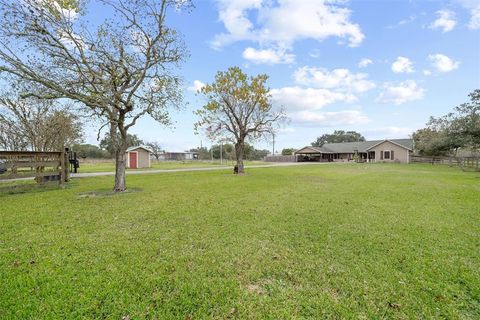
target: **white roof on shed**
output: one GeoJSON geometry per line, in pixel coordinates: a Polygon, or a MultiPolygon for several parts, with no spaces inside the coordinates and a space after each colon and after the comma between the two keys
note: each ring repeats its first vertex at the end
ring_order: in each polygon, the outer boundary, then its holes
{"type": "Polygon", "coordinates": [[[147,146],[132,146],[134,147],[130,147],[125,151],[127,152],[134,151],[138,149],[142,149],[150,153],[153,151],[147,146]]]}

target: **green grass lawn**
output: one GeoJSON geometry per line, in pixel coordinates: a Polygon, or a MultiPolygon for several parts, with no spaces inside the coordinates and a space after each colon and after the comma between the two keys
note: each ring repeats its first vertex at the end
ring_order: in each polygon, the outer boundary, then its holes
{"type": "Polygon", "coordinates": [[[127,176],[127,184],[133,192],[111,196],[112,177],[74,179],[64,191],[51,187],[0,194],[0,317],[4,319],[73,318],[185,319],[226,318],[253,319],[312,318],[475,319],[480,319],[480,173],[464,173],[456,168],[426,165],[340,164],[322,164],[305,166],[249,169],[245,176],[233,176],[229,171],[191,172],[127,176]]]}
{"type": "MultiPolygon", "coordinates": [[[[233,167],[235,163],[230,160],[225,160],[221,164],[219,160],[212,161],[162,161],[158,162],[153,160],[151,162],[151,168],[131,169],[127,169],[127,171],[143,170],[154,169],[163,169],[167,170],[172,169],[200,168],[223,166],[229,166],[233,167]]],[[[99,162],[80,162],[80,167],[78,171],[80,173],[105,172],[115,172],[115,167],[114,160],[107,162],[103,161],[99,162]]],[[[262,161],[245,161],[244,165],[248,166],[253,165],[264,165],[269,163],[262,161]]]]}

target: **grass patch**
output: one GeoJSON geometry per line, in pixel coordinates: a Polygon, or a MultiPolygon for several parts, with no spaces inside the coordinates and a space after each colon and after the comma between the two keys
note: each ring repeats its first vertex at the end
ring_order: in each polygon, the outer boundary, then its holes
{"type": "MultiPolygon", "coordinates": [[[[127,169],[127,171],[144,170],[154,170],[159,169],[164,170],[177,169],[200,168],[227,166],[233,167],[236,163],[227,159],[221,163],[217,160],[212,162],[210,161],[159,161],[151,160],[151,168],[127,169]]],[[[92,162],[88,161],[84,162],[81,161],[78,173],[110,172],[115,172],[115,165],[113,160],[110,161],[96,161],[92,162]]],[[[245,161],[245,166],[258,165],[265,165],[270,163],[262,161],[245,161]]]]}
{"type": "Polygon", "coordinates": [[[77,198],[92,198],[113,197],[118,197],[123,195],[142,191],[142,189],[138,188],[130,188],[122,192],[115,192],[110,189],[111,190],[106,190],[90,191],[77,194],[77,198]]]}
{"type": "Polygon", "coordinates": [[[127,176],[128,187],[144,191],[112,196],[78,197],[93,190],[105,192],[112,187],[113,177],[99,177],[74,180],[69,188],[4,196],[0,199],[0,312],[4,319],[38,318],[147,318],[168,319],[239,318],[273,319],[290,318],[426,318],[479,319],[480,315],[480,189],[478,174],[441,166],[380,164],[321,164],[304,166],[249,169],[248,175],[237,176],[224,171],[186,172],[127,176]]]}
{"type": "Polygon", "coordinates": [[[39,184],[33,180],[23,180],[11,182],[4,182],[0,183],[0,197],[4,197],[10,195],[28,193],[33,193],[44,192],[54,190],[63,189],[73,186],[67,184],[60,186],[58,181],[43,182],[43,184],[39,184]]]}

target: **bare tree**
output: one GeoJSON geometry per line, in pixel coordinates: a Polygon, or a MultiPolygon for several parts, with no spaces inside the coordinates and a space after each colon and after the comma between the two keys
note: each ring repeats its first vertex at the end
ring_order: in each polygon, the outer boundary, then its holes
{"type": "Polygon", "coordinates": [[[163,150],[160,143],[157,141],[153,141],[151,142],[147,142],[146,145],[147,146],[151,149],[152,153],[156,159],[158,161],[163,151],[163,150]]]}
{"type": "Polygon", "coordinates": [[[206,97],[207,103],[195,113],[201,118],[195,125],[196,131],[203,129],[209,138],[215,141],[226,140],[234,142],[238,173],[244,173],[244,166],[243,162],[245,145],[246,140],[253,141],[271,134],[275,132],[279,125],[285,118],[283,110],[275,111],[270,101],[269,88],[265,86],[268,76],[263,74],[249,77],[238,67],[232,67],[224,72],[218,72],[213,83],[203,87],[200,92],[206,97]]]}
{"type": "Polygon", "coordinates": [[[70,111],[70,106],[61,106],[51,101],[45,101],[34,98],[13,100],[5,97],[0,97],[0,108],[2,111],[0,114],[0,147],[7,150],[23,150],[28,149],[34,151],[61,151],[64,146],[68,146],[81,141],[82,133],[82,124],[78,116],[70,111]]]}
{"type": "Polygon", "coordinates": [[[84,13],[84,1],[23,0],[19,2],[8,0],[0,0],[0,73],[9,78],[20,79],[34,83],[40,87],[40,91],[27,93],[23,96],[33,96],[44,99],[58,99],[65,98],[82,103],[91,114],[102,122],[101,128],[108,127],[110,137],[114,140],[116,169],[114,191],[126,191],[125,174],[125,158],[127,133],[140,117],[148,115],[163,124],[170,124],[168,108],[181,104],[180,78],[172,71],[186,56],[186,50],[176,31],[166,26],[166,15],[172,8],[178,10],[189,3],[183,0],[95,0],[96,3],[108,6],[113,15],[106,17],[101,24],[95,26],[84,13]]]}

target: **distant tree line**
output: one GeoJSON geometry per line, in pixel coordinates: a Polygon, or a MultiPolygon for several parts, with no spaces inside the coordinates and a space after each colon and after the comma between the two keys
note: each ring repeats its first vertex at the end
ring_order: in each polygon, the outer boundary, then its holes
{"type": "Polygon", "coordinates": [[[454,108],[454,111],[447,114],[441,117],[431,117],[425,128],[420,129],[413,133],[415,148],[416,153],[420,155],[435,156],[457,156],[459,150],[464,150],[472,152],[478,152],[480,148],[480,89],[477,89],[469,94],[470,101],[462,104],[454,108]]]}
{"type": "Polygon", "coordinates": [[[283,148],[281,154],[284,156],[293,155],[296,149],[294,148],[283,148]]]}
{"type": "Polygon", "coordinates": [[[355,131],[350,131],[336,130],[331,134],[324,134],[318,137],[315,141],[310,144],[315,147],[320,147],[327,143],[333,143],[352,142],[365,141],[365,138],[359,133],[355,131]]]}
{"type": "MultiPolygon", "coordinates": [[[[194,152],[198,152],[200,160],[205,160],[216,159],[220,159],[220,153],[222,150],[222,158],[226,160],[236,160],[235,145],[227,143],[221,146],[218,144],[214,145],[210,148],[205,147],[193,148],[188,151],[194,152]]],[[[269,150],[261,149],[257,149],[253,146],[247,143],[245,143],[243,154],[243,160],[262,160],[269,154],[269,150]]]]}
{"type": "MultiPolygon", "coordinates": [[[[94,145],[90,144],[76,144],[72,146],[72,150],[76,152],[78,157],[85,158],[115,158],[115,149],[111,142],[115,139],[111,139],[108,132],[100,141],[99,146],[94,145]]],[[[160,156],[164,151],[160,143],[156,141],[145,141],[140,138],[135,134],[127,134],[126,144],[128,148],[136,146],[144,146],[148,147],[151,151],[153,156],[158,160],[160,156]]]]}

